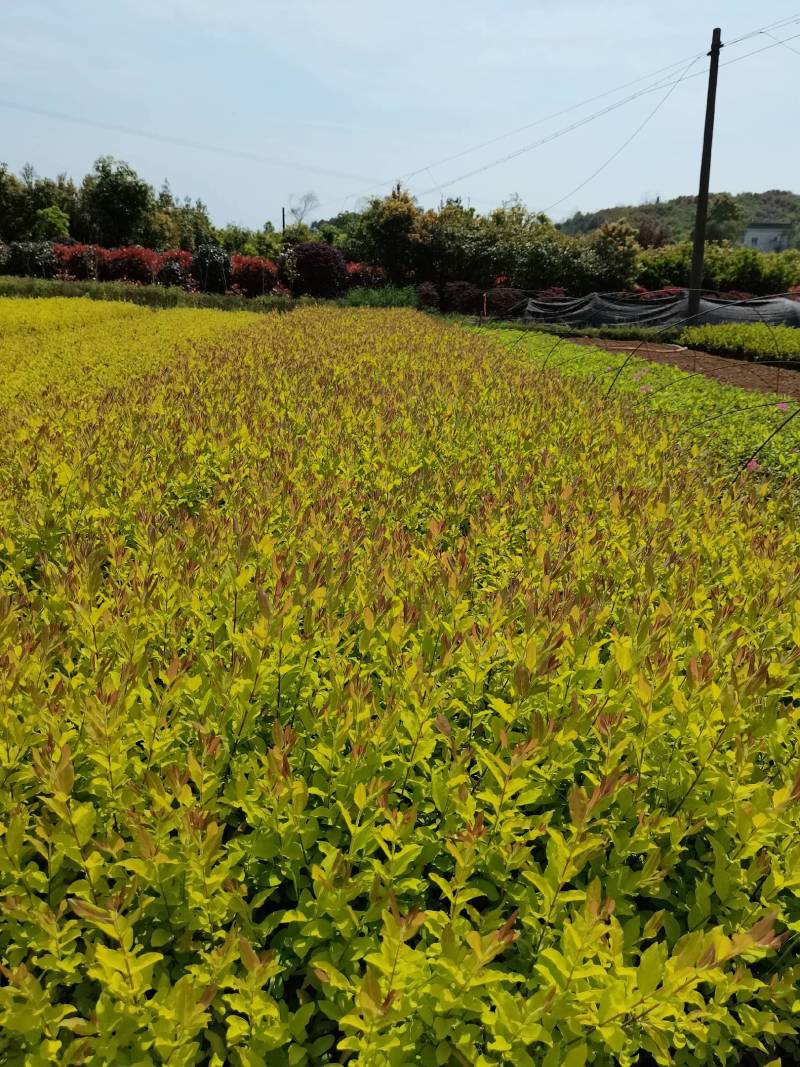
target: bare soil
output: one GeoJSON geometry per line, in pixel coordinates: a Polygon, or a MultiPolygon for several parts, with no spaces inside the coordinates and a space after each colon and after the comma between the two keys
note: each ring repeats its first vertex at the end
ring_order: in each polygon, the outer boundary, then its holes
{"type": "Polygon", "coordinates": [[[571,343],[587,345],[613,352],[627,353],[636,349],[636,357],[654,362],[668,364],[690,373],[699,372],[725,383],[760,392],[778,394],[800,400],[800,372],[786,368],[760,366],[741,360],[717,356],[697,350],[689,349],[676,350],[678,346],[646,342],[637,348],[637,342],[608,340],[596,338],[575,337],[569,339],[571,343]]]}

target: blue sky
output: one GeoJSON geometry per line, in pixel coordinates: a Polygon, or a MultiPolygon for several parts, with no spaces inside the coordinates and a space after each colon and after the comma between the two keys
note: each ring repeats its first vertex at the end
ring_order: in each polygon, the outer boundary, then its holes
{"type": "MultiPolygon", "coordinates": [[[[0,159],[16,171],[28,161],[43,175],[65,171],[78,179],[101,153],[125,159],[157,187],[168,177],[174,192],[204,199],[215,222],[274,223],[292,196],[313,189],[322,202],[317,215],[329,216],[415,170],[407,185],[427,204],[437,203],[443,190],[486,210],[515,193],[537,210],[564,198],[551,215],[696,191],[705,93],[705,58],[699,59],[629,146],[581,190],[573,191],[619,149],[668,92],[662,87],[548,143],[470,177],[461,177],[659,81],[650,73],[704,53],[714,25],[722,25],[724,41],[792,16],[799,21],[771,32],[788,43],[721,68],[712,188],[730,191],[799,188],[800,140],[796,135],[800,72],[800,0],[754,3],[750,0],[494,0],[226,0],[3,0],[0,42],[0,101],[148,132],[167,138],[158,141],[0,106],[0,159]],[[557,118],[530,124],[639,77],[645,80],[557,118]],[[169,142],[170,138],[216,146],[220,154],[169,142]],[[440,161],[494,138],[496,143],[445,162],[440,161]]],[[[763,34],[723,50],[724,63],[775,42],[763,34]]]]}

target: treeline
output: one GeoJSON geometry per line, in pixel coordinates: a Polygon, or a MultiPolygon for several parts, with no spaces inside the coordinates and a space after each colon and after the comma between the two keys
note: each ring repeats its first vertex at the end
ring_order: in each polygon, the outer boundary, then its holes
{"type": "Polygon", "coordinates": [[[285,242],[268,221],[260,231],[234,225],[215,227],[204,202],[174,196],[167,182],[158,192],[127,163],[105,155],[96,161],[90,173],[77,183],[63,173],[54,179],[39,176],[28,164],[17,177],[0,162],[0,241],[11,243],[68,239],[109,248],[139,245],[156,250],[175,249],[192,252],[203,245],[218,244],[230,253],[272,256],[279,254],[286,245],[311,238],[310,228],[302,223],[289,227],[285,242]]]}
{"type": "MultiPolygon", "coordinates": [[[[563,233],[573,236],[589,234],[609,222],[625,221],[635,229],[638,242],[644,247],[654,247],[691,239],[693,235],[697,196],[686,195],[666,200],[659,199],[638,205],[619,206],[591,212],[578,212],[558,225],[563,233]]],[[[790,246],[800,246],[800,195],[787,190],[770,190],[762,193],[716,194],[711,198],[707,230],[709,241],[739,241],[747,226],[754,222],[791,223],[790,246]]]]}
{"type": "MultiPolygon", "coordinates": [[[[257,231],[235,226],[215,229],[202,202],[179,201],[165,188],[158,194],[126,164],[103,156],[78,187],[63,175],[55,180],[39,178],[28,168],[19,179],[0,169],[0,271],[9,274],[154,283],[222,292],[232,288],[246,294],[278,291],[335,297],[353,285],[417,286],[423,304],[459,310],[474,306],[483,292],[504,289],[500,303],[512,306],[521,292],[556,290],[578,295],[593,291],[653,290],[689,284],[691,248],[688,242],[643,247],[635,228],[623,220],[607,223],[585,235],[569,236],[544,215],[531,212],[516,198],[483,215],[453,199],[434,209],[424,209],[399,185],[388,196],[372,198],[363,209],[306,224],[303,210],[285,233],[276,234],[269,223],[257,231]]],[[[772,255],[722,241],[709,243],[703,285],[707,290],[759,294],[786,292],[800,284],[800,249],[772,255]]]]}

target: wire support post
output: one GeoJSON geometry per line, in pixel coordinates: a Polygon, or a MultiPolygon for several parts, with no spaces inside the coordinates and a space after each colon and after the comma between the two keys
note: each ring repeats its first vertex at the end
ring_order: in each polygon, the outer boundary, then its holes
{"type": "Polygon", "coordinates": [[[723,46],[721,42],[721,30],[718,26],[713,31],[711,49],[709,53],[710,59],[708,89],[699,188],[695,221],[693,253],[689,297],[689,315],[696,315],[699,310],[700,296],[703,281],[706,228],[708,212],[712,148],[720,51],[723,46]]]}

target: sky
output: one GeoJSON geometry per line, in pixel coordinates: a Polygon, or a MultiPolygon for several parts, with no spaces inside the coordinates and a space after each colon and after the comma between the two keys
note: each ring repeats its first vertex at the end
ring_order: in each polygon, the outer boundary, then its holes
{"type": "Polygon", "coordinates": [[[800,139],[796,134],[800,76],[800,0],[669,0],[493,0],[153,0],[0,0],[0,159],[16,172],[28,162],[43,176],[64,172],[79,180],[101,153],[124,159],[157,188],[167,178],[174,193],[204,200],[215,223],[254,226],[280,221],[281,207],[308,190],[320,197],[319,218],[361,205],[367,196],[387,193],[398,178],[428,207],[452,195],[485,212],[514,194],[558,220],[574,212],[697,192],[711,30],[719,24],[725,42],[786,19],[788,24],[728,46],[722,52],[711,186],[734,192],[800,188],[800,139]],[[591,116],[643,89],[653,89],[603,115],[591,116]]]}

